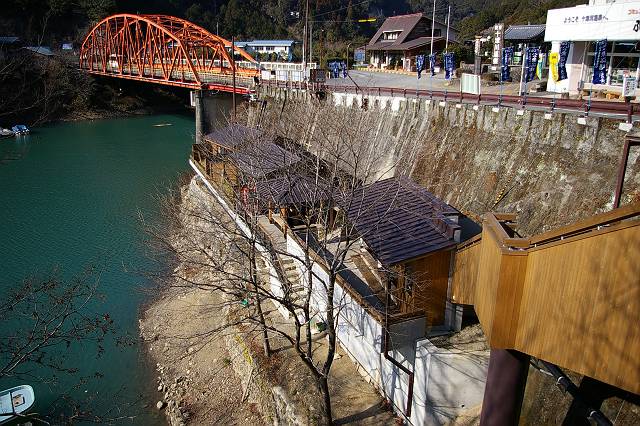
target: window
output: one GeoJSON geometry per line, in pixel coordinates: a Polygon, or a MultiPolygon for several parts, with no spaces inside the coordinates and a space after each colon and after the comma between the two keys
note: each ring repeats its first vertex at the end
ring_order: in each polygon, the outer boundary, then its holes
{"type": "Polygon", "coordinates": [[[385,31],[387,32],[383,32],[382,40],[397,40],[399,36],[402,31],[385,31]]]}
{"type": "MultiPolygon", "coordinates": [[[[616,41],[607,43],[607,80],[609,85],[616,86],[622,86],[625,73],[635,76],[640,66],[640,50],[637,41],[616,41]]],[[[589,42],[586,61],[585,78],[585,82],[591,82],[593,77],[593,70],[595,43],[589,42]]]]}

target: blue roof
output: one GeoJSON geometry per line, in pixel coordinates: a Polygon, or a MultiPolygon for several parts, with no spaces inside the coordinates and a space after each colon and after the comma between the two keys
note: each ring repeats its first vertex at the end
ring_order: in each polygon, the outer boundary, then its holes
{"type": "Polygon", "coordinates": [[[14,36],[0,36],[0,44],[11,44],[15,43],[19,41],[19,38],[14,36]]]}
{"type": "Polygon", "coordinates": [[[293,40],[252,40],[254,41],[242,42],[236,42],[236,45],[243,44],[243,45],[256,46],[260,45],[261,46],[291,46],[296,42],[293,40]]]}
{"type": "Polygon", "coordinates": [[[23,48],[35,53],[40,54],[46,56],[53,56],[53,52],[49,47],[39,46],[35,47],[31,46],[23,48]]]}

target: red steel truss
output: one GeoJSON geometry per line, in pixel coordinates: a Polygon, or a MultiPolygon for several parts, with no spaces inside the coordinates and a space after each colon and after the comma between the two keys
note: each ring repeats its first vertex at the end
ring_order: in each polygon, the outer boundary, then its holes
{"type": "MultiPolygon", "coordinates": [[[[231,47],[231,42],[215,35],[188,21],[176,17],[161,15],[148,15],[118,14],[106,18],[93,27],[83,42],[80,53],[80,68],[94,74],[104,75],[196,89],[233,91],[232,73],[234,64],[227,49],[231,47]]],[[[236,48],[236,53],[242,56],[245,67],[236,66],[236,93],[248,93],[255,77],[260,74],[253,58],[242,49],[236,48]]]]}

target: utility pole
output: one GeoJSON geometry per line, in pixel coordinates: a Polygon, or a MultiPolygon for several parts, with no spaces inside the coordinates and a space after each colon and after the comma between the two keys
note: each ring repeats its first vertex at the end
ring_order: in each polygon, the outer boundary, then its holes
{"type": "Polygon", "coordinates": [[[445,51],[448,51],[449,34],[450,22],[451,7],[450,4],[448,8],[447,21],[446,39],[445,46],[445,51]]]}
{"type": "Polygon", "coordinates": [[[430,56],[433,55],[433,51],[434,39],[433,41],[434,35],[435,13],[436,4],[436,0],[434,0],[433,3],[432,21],[431,26],[431,35],[430,52],[430,56]]]}
{"type": "Polygon", "coordinates": [[[303,80],[306,80],[307,60],[307,54],[308,32],[308,24],[309,24],[308,20],[309,0],[306,0],[305,5],[305,21],[303,35],[303,59],[302,57],[303,63],[303,80]]]}
{"type": "Polygon", "coordinates": [[[236,123],[236,75],[235,52],[235,36],[232,35],[231,51],[232,71],[232,83],[233,87],[232,98],[233,113],[232,114],[233,118],[233,122],[236,123]]]}

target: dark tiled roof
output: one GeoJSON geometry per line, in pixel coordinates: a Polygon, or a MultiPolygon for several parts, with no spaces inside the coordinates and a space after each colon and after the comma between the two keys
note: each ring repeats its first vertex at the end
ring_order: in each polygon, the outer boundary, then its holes
{"type": "MultiPolygon", "coordinates": [[[[387,42],[381,42],[373,44],[366,47],[367,50],[409,50],[421,47],[430,45],[431,41],[431,37],[421,37],[399,44],[395,43],[391,44],[387,42]]],[[[439,42],[446,39],[443,37],[433,37],[434,43],[439,42]]]]}
{"type": "Polygon", "coordinates": [[[383,42],[389,45],[394,45],[403,43],[412,30],[418,23],[423,16],[422,12],[413,14],[394,16],[387,18],[372,38],[369,43],[371,45],[377,42],[380,37],[384,32],[395,31],[402,31],[396,40],[393,41],[383,42]]]}
{"type": "Polygon", "coordinates": [[[353,198],[350,206],[346,206],[348,219],[353,225],[377,258],[386,265],[392,265],[442,249],[455,245],[453,233],[459,226],[444,217],[459,214],[457,210],[436,197],[428,191],[408,178],[390,178],[367,186],[358,191],[353,198]]]}
{"type": "Polygon", "coordinates": [[[302,205],[317,202],[329,198],[330,188],[323,180],[318,181],[313,177],[300,174],[294,174],[256,182],[256,193],[260,201],[266,203],[270,201],[277,206],[302,205]]]}
{"type": "Polygon", "coordinates": [[[245,143],[254,141],[261,138],[263,136],[263,132],[258,129],[236,124],[215,130],[204,137],[207,141],[217,144],[228,149],[233,149],[236,147],[245,143]]]}
{"type": "Polygon", "coordinates": [[[258,139],[254,141],[235,147],[235,151],[229,156],[235,163],[245,176],[250,176],[256,178],[264,177],[276,171],[290,167],[296,164],[300,161],[300,157],[269,141],[258,139]]]}
{"type": "Polygon", "coordinates": [[[544,36],[546,25],[513,25],[508,28],[505,32],[504,37],[505,40],[514,41],[529,41],[534,40],[540,38],[544,36]]]}

